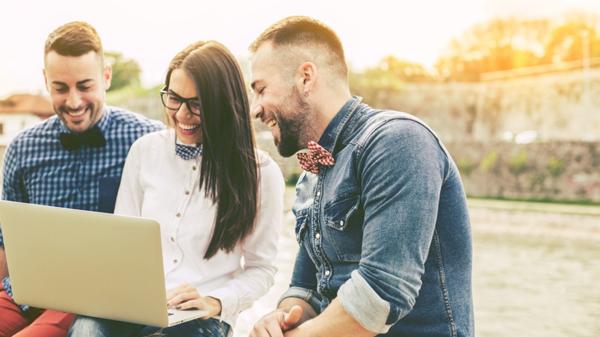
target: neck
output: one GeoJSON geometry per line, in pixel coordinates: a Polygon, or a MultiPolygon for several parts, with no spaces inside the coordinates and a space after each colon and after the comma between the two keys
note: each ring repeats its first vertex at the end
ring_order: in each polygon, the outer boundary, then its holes
{"type": "Polygon", "coordinates": [[[319,95],[321,97],[315,97],[316,102],[315,107],[315,119],[309,137],[310,139],[319,140],[323,134],[323,133],[331,121],[344,105],[352,97],[347,87],[345,90],[337,90],[339,91],[330,90],[319,95]]]}

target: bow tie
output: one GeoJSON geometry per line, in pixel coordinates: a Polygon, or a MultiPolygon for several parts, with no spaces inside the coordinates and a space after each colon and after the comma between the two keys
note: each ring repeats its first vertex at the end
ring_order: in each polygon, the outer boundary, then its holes
{"type": "Polygon", "coordinates": [[[178,156],[185,160],[188,160],[197,158],[202,152],[202,146],[195,146],[187,145],[176,143],[175,151],[178,156]]]}
{"type": "Polygon", "coordinates": [[[336,163],[331,153],[314,141],[310,141],[308,144],[308,153],[298,153],[297,156],[299,163],[303,170],[317,174],[319,173],[319,165],[326,167],[332,166],[336,163]]]}
{"type": "Polygon", "coordinates": [[[94,127],[81,133],[59,133],[59,140],[61,144],[65,149],[70,151],[79,149],[80,147],[85,146],[97,148],[102,147],[106,145],[106,141],[101,131],[98,127],[94,127]]]}

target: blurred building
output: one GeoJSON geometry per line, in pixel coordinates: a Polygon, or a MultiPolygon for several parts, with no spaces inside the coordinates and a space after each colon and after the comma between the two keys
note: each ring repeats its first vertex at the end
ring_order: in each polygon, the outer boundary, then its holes
{"type": "Polygon", "coordinates": [[[22,130],[38,123],[50,117],[54,114],[50,100],[46,97],[38,95],[22,94],[17,94],[4,99],[0,100],[0,146],[7,146],[16,134],[22,130]]]}

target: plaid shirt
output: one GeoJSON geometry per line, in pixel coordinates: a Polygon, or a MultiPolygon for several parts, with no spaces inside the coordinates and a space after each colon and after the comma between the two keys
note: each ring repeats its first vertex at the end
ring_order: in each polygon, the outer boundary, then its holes
{"type": "MultiPolygon", "coordinates": [[[[7,200],[84,210],[112,212],[124,163],[130,147],[136,139],[145,134],[163,129],[162,123],[150,120],[139,115],[114,107],[106,107],[102,118],[97,124],[106,140],[106,145],[100,148],[84,147],[71,151],[64,149],[59,141],[59,133],[70,132],[56,115],[42,123],[19,133],[7,148],[4,160],[4,175],[2,199],[7,200]]],[[[2,286],[12,297],[9,279],[2,279],[2,286]]],[[[2,233],[0,227],[0,247],[4,246],[2,233]]]]}

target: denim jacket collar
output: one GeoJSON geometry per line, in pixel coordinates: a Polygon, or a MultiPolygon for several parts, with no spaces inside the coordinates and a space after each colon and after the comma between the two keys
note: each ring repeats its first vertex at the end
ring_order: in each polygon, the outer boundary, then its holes
{"type": "Polygon", "coordinates": [[[339,144],[342,134],[358,107],[362,101],[362,97],[354,96],[348,100],[330,122],[321,137],[318,143],[323,147],[335,155],[335,151],[339,144]]]}

